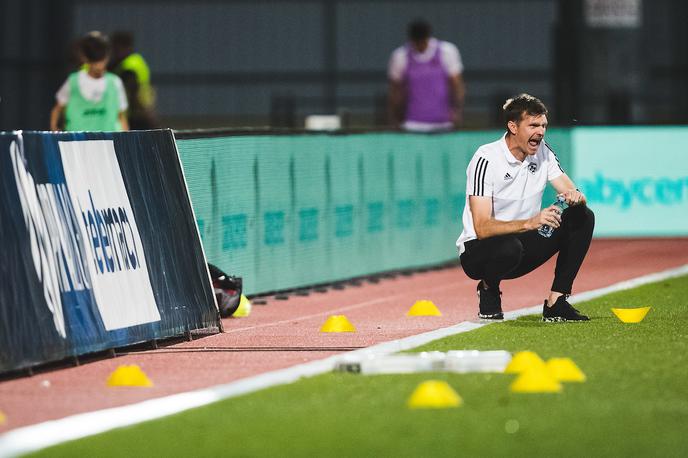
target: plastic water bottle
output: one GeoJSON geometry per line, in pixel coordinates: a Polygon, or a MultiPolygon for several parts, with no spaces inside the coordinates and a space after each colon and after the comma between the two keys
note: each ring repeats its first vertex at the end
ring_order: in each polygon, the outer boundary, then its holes
{"type": "Polygon", "coordinates": [[[444,370],[444,361],[447,354],[440,352],[425,352],[417,354],[375,355],[353,356],[343,358],[335,364],[335,371],[365,374],[404,374],[424,372],[438,372],[444,370]]]}
{"type": "MultiPolygon", "coordinates": [[[[548,239],[553,234],[554,228],[548,225],[543,225],[538,229],[538,233],[542,236],[548,239]]],[[[559,209],[561,215],[566,207],[565,198],[561,196],[557,196],[557,200],[552,205],[556,205],[559,209]]]]}
{"type": "Polygon", "coordinates": [[[335,364],[334,370],[338,372],[344,372],[368,375],[383,374],[404,374],[430,372],[476,373],[495,372],[503,372],[511,359],[511,354],[503,350],[491,351],[462,350],[458,351],[440,352],[406,353],[387,355],[363,354],[346,355],[339,359],[335,364]]]}
{"type": "Polygon", "coordinates": [[[445,370],[449,372],[462,373],[472,373],[495,372],[502,373],[511,360],[512,356],[509,352],[502,350],[487,351],[467,350],[453,350],[447,352],[445,363],[445,370]]]}

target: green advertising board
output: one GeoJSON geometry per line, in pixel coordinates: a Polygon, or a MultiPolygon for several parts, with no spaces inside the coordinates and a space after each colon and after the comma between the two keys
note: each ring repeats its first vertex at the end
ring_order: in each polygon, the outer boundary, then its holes
{"type": "Polygon", "coordinates": [[[374,133],[342,135],[313,134],[229,136],[178,140],[178,146],[197,220],[208,260],[225,271],[243,277],[246,292],[252,294],[340,280],[385,271],[431,265],[456,259],[455,241],[461,231],[461,215],[465,200],[465,169],[478,146],[499,137],[499,131],[434,134],[374,133]]]}

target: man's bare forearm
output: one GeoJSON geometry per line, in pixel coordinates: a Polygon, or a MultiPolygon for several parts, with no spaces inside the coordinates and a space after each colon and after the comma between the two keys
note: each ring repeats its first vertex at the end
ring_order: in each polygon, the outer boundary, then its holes
{"type": "Polygon", "coordinates": [[[532,219],[508,221],[502,221],[494,219],[490,219],[475,225],[476,233],[478,239],[482,239],[502,235],[520,233],[535,229],[539,226],[533,224],[532,219]]]}

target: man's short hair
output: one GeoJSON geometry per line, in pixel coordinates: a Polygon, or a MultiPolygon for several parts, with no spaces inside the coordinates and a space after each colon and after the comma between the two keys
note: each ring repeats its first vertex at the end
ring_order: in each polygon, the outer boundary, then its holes
{"type": "Polygon", "coordinates": [[[408,24],[408,37],[411,41],[415,42],[419,42],[430,38],[432,32],[431,27],[429,23],[423,19],[417,19],[408,24]]]}
{"type": "Polygon", "coordinates": [[[518,124],[522,118],[523,113],[532,116],[548,115],[548,111],[545,105],[542,101],[535,97],[525,93],[523,93],[508,99],[503,106],[503,113],[505,125],[512,121],[518,124]]]}
{"type": "Polygon", "coordinates": [[[85,60],[89,63],[103,61],[108,57],[110,50],[110,45],[106,36],[100,32],[96,31],[88,32],[81,40],[80,49],[85,60]]]}

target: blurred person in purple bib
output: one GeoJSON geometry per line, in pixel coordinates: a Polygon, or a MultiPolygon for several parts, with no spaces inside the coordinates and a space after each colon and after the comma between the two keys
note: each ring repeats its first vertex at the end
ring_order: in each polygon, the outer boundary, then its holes
{"type": "Polygon", "coordinates": [[[449,130],[461,124],[463,119],[463,108],[465,93],[465,87],[462,75],[463,65],[459,50],[454,44],[432,37],[430,24],[423,20],[415,20],[408,25],[408,43],[394,50],[390,58],[388,68],[389,87],[388,102],[388,113],[391,123],[406,130],[423,132],[443,130],[449,130]]]}

